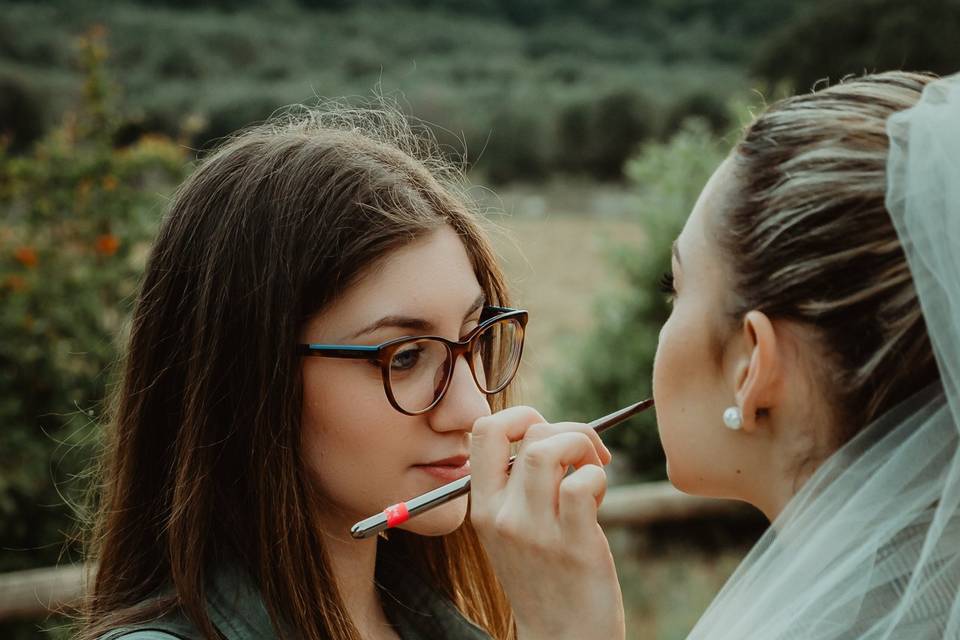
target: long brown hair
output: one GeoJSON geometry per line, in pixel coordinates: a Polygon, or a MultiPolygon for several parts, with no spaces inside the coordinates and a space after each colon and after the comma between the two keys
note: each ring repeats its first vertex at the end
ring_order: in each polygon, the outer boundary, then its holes
{"type": "MultiPolygon", "coordinates": [[[[376,262],[395,249],[442,225],[449,225],[461,236],[489,305],[508,305],[506,284],[479,218],[462,197],[460,173],[442,162],[430,141],[394,110],[301,109],[235,136],[204,160],[176,194],[152,250],[133,317],[131,333],[109,423],[108,446],[100,469],[101,490],[90,556],[100,565],[85,605],[82,638],[93,638],[111,629],[179,609],[211,640],[218,636],[205,610],[205,589],[211,568],[230,557],[257,583],[276,630],[295,628],[301,638],[358,639],[325,558],[311,481],[300,459],[301,374],[295,346],[304,321],[325,307],[376,262]]],[[[401,535],[402,543],[419,558],[427,576],[473,620],[498,638],[514,634],[510,610],[469,522],[452,534],[434,539],[401,535]]],[[[498,395],[495,410],[507,401],[498,395]]]]}
{"type": "Polygon", "coordinates": [[[852,79],[819,91],[781,100],[760,115],[749,127],[733,153],[739,191],[737,202],[724,213],[717,231],[734,274],[737,303],[732,315],[737,319],[750,309],[798,321],[816,330],[827,363],[822,372],[824,389],[841,425],[836,444],[841,444],[884,412],[937,379],[939,375],[906,258],[885,205],[888,140],[885,123],[891,115],[914,105],[933,76],[906,72],[890,72],[852,79]]]}

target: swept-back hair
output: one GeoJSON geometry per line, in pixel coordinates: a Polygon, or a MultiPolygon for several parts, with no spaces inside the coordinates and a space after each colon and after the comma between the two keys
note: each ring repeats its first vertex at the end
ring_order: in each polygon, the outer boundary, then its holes
{"type": "Polygon", "coordinates": [[[778,101],[754,120],[732,154],[740,193],[736,203],[723,213],[717,231],[735,276],[736,318],[753,308],[772,316],[789,318],[815,328],[829,362],[824,368],[825,388],[844,428],[835,444],[842,444],[883,413],[939,377],[906,257],[885,204],[889,142],[885,126],[890,116],[914,105],[933,76],[906,72],[889,72],[856,78],[818,91],[778,101]]]}

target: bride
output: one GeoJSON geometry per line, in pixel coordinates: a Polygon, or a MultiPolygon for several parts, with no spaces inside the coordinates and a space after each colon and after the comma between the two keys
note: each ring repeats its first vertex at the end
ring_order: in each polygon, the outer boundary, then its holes
{"type": "MultiPolygon", "coordinates": [[[[921,74],[889,71],[776,103],[754,121],[706,186],[674,246],[672,270],[665,278],[674,307],[661,332],[653,375],[658,424],[671,482],[685,492],[747,501],[760,508],[773,524],[690,633],[690,639],[960,639],[960,196],[960,75],[940,80],[921,74]]],[[[595,515],[605,487],[599,452],[585,436],[545,422],[532,410],[516,408],[479,420],[474,428],[472,517],[514,607],[518,630],[523,637],[614,638],[625,634],[621,598],[612,559],[595,515]],[[508,477],[503,463],[514,440],[521,440],[519,459],[508,477]]]]}

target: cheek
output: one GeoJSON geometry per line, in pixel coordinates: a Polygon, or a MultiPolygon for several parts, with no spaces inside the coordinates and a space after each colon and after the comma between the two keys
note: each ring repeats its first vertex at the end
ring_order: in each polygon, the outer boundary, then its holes
{"type": "Polygon", "coordinates": [[[709,309],[693,308],[677,308],[661,328],[654,362],[653,387],[659,417],[663,411],[668,416],[674,411],[695,412],[706,403],[721,385],[723,377],[715,358],[713,345],[716,339],[709,325],[702,320],[709,316],[709,309]]]}
{"type": "Polygon", "coordinates": [[[677,391],[676,382],[678,365],[683,361],[683,351],[684,345],[677,329],[677,323],[672,316],[663,324],[658,337],[658,343],[654,360],[652,385],[656,411],[659,419],[673,404],[674,395],[677,391]]]}
{"type": "Polygon", "coordinates": [[[402,417],[389,406],[381,387],[345,372],[336,378],[314,371],[304,371],[304,382],[301,441],[304,461],[323,494],[334,504],[353,514],[361,512],[367,515],[384,508],[383,487],[393,486],[398,473],[396,453],[401,444],[397,440],[401,434],[398,423],[402,417]]]}
{"type": "Polygon", "coordinates": [[[662,444],[669,459],[676,422],[676,413],[679,403],[677,395],[680,391],[676,383],[677,365],[678,360],[682,360],[682,347],[675,334],[675,322],[671,316],[661,329],[654,361],[652,384],[657,422],[662,444]]]}
{"type": "Polygon", "coordinates": [[[689,489],[701,477],[708,474],[713,445],[705,412],[710,400],[714,381],[707,346],[706,335],[702,328],[690,323],[685,323],[682,315],[675,313],[661,329],[654,365],[653,385],[658,429],[667,460],[669,478],[678,488],[689,489]]]}
{"type": "MultiPolygon", "coordinates": [[[[304,395],[301,443],[304,461],[320,491],[337,510],[336,526],[346,529],[354,522],[379,512],[388,506],[436,488],[438,482],[422,472],[411,469],[411,465],[419,462],[424,448],[429,446],[430,427],[419,417],[403,416],[389,405],[379,381],[372,382],[346,371],[332,381],[315,370],[304,371],[304,395]]],[[[464,520],[467,504],[465,497],[411,520],[402,528],[424,535],[444,535],[456,529],[464,520]]]]}

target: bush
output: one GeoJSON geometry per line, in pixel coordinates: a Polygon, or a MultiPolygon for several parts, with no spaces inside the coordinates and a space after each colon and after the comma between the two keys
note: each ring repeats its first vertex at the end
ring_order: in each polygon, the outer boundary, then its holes
{"type": "Polygon", "coordinates": [[[7,73],[0,73],[0,138],[8,138],[7,143],[13,151],[18,151],[28,147],[42,135],[45,127],[45,106],[43,101],[27,80],[19,74],[7,73]]]}
{"type": "Polygon", "coordinates": [[[487,178],[494,183],[501,184],[513,181],[537,181],[545,178],[549,169],[549,157],[544,140],[543,120],[540,116],[539,109],[531,102],[525,104],[520,100],[494,113],[490,131],[489,142],[483,150],[481,169],[485,169],[487,178]]]}
{"type": "Polygon", "coordinates": [[[599,99],[596,106],[594,134],[592,140],[591,166],[594,177],[602,179],[618,179],[622,177],[625,163],[636,150],[639,144],[653,133],[655,116],[653,111],[641,97],[631,91],[622,90],[611,93],[599,99]]]}
{"type": "Polygon", "coordinates": [[[572,173],[579,173],[601,180],[620,180],[623,176],[623,168],[627,160],[644,140],[654,136],[658,128],[658,113],[643,96],[628,90],[616,90],[602,96],[590,98],[567,105],[556,118],[555,138],[557,142],[555,166],[572,173]]]}
{"type": "Polygon", "coordinates": [[[957,35],[957,26],[960,22],[960,4],[955,0],[920,0],[908,3],[897,0],[820,0],[806,5],[796,18],[768,37],[763,46],[757,48],[751,65],[754,72],[771,82],[783,79],[789,80],[797,91],[808,91],[819,80],[827,78],[834,84],[846,75],[893,69],[903,69],[948,74],[956,71],[960,57],[960,39],[957,35]]]}
{"type": "MultiPolygon", "coordinates": [[[[59,119],[65,103],[73,103],[79,83],[70,55],[75,32],[84,25],[101,21],[110,31],[112,74],[124,79],[128,107],[139,112],[139,128],[155,126],[160,133],[176,135],[186,113],[207,124],[194,128],[186,144],[203,149],[215,138],[268,116],[279,107],[320,97],[369,96],[371,91],[405,95],[413,114],[465,138],[473,159],[485,150],[473,168],[498,180],[535,180],[562,172],[619,180],[624,162],[647,137],[664,135],[663,123],[682,119],[669,115],[677,97],[701,91],[723,100],[748,88],[741,60],[718,64],[713,45],[731,40],[746,51],[758,36],[730,26],[709,31],[714,21],[741,23],[741,11],[712,11],[699,0],[690,0],[678,14],[669,2],[633,6],[626,2],[586,8],[568,0],[537,1],[541,17],[532,21],[524,17],[534,4],[518,9],[505,0],[430,0],[426,2],[292,2],[241,11],[222,11],[173,0],[162,3],[118,2],[105,9],[90,3],[25,1],[10,4],[0,16],[0,71],[30,80],[28,87],[45,105],[44,130],[59,119]],[[569,124],[559,120],[565,110],[582,111],[589,122],[587,143],[561,138],[569,124]],[[535,149],[526,149],[514,139],[500,141],[501,132],[512,135],[535,128],[535,149]],[[659,51],[676,47],[677,66],[660,64],[659,51]]],[[[31,136],[29,118],[18,118],[2,123],[24,141],[31,136]]],[[[709,115],[709,107],[680,105],[686,114],[709,115]]],[[[223,0],[220,7],[243,7],[249,0],[223,0]]]]}
{"type": "Polygon", "coordinates": [[[724,134],[731,124],[731,114],[726,99],[704,90],[700,90],[682,96],[674,102],[665,125],[665,130],[672,132],[678,130],[684,121],[693,118],[700,118],[708,124],[712,132],[716,134],[724,134]]]}
{"type": "MultiPolygon", "coordinates": [[[[637,192],[635,208],[647,233],[644,249],[620,249],[614,252],[615,268],[622,272],[628,285],[627,292],[597,302],[597,328],[580,344],[572,347],[571,368],[557,374],[547,386],[554,390],[552,405],[556,414],[584,421],[603,415],[612,409],[650,396],[652,367],[660,328],[670,311],[665,297],[657,291],[657,280],[670,266],[671,244],[680,231],[700,191],[723,157],[723,151],[703,120],[691,120],[666,143],[647,144],[624,170],[637,192]]],[[[665,465],[653,415],[649,413],[636,419],[632,426],[612,431],[607,441],[628,458],[631,468],[641,480],[662,479],[665,475],[665,465]]]]}
{"type": "Polygon", "coordinates": [[[116,355],[116,337],[121,333],[163,202],[160,195],[183,177],[186,161],[182,147],[165,138],[145,137],[121,149],[113,147],[114,134],[120,125],[109,84],[101,72],[106,52],[96,32],[85,38],[81,47],[85,97],[80,108],[26,154],[14,155],[0,147],[0,336],[0,540],[0,571],[55,564],[64,550],[64,535],[76,528],[65,500],[76,497],[67,481],[85,467],[96,446],[95,425],[116,355]]]}

